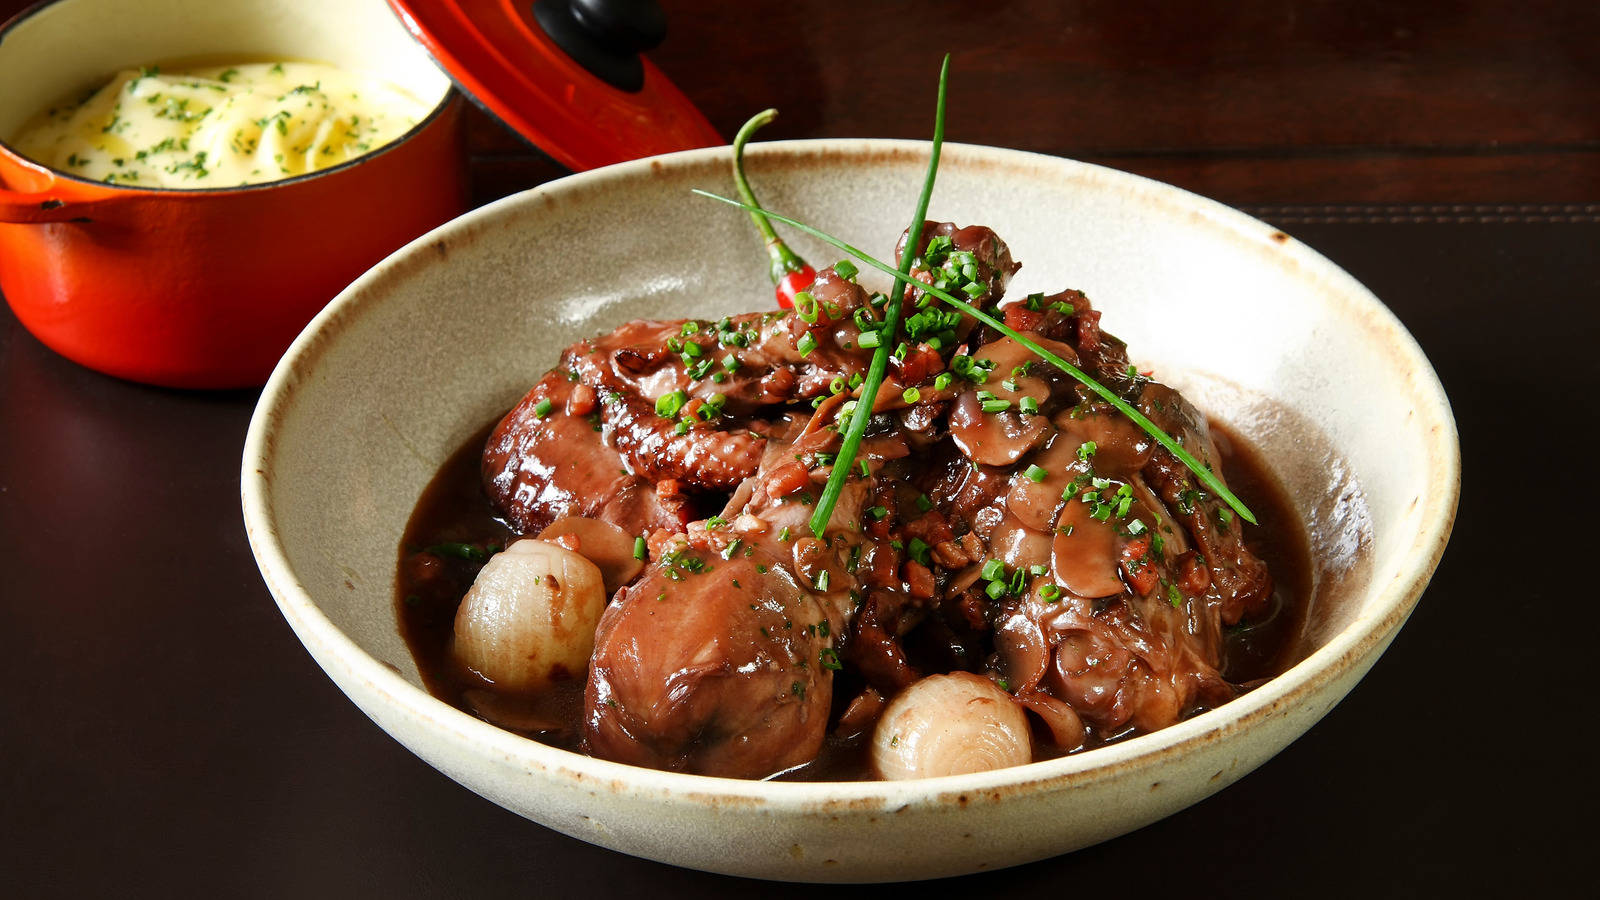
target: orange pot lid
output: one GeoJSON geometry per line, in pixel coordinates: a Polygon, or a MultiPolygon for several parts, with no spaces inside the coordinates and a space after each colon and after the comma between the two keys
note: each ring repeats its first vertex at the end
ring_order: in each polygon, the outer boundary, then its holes
{"type": "Polygon", "coordinates": [[[387,0],[404,25],[472,99],[561,164],[576,171],[653,155],[726,143],[695,105],[640,53],[659,44],[665,33],[665,18],[653,0],[387,0]]]}

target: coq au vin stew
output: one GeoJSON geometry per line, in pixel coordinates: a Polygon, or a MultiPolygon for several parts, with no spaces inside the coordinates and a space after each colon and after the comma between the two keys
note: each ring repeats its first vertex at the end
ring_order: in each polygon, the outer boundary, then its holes
{"type": "Polygon", "coordinates": [[[1007,295],[1018,262],[990,228],[928,222],[898,249],[914,258],[884,382],[869,401],[861,390],[883,341],[888,295],[870,290],[850,261],[821,270],[787,309],[708,320],[636,321],[572,346],[512,410],[451,459],[422,498],[402,540],[397,591],[402,626],[430,691],[485,720],[549,744],[628,764],[713,776],[837,780],[936,776],[1025,764],[1157,730],[1228,701],[1289,665],[1309,589],[1304,532],[1252,451],[1131,360],[1083,292],[1007,295]],[[1032,345],[1070,362],[1144,416],[1253,508],[1260,525],[1250,525],[1188,465],[1108,399],[1042,361],[1032,345]],[[1005,329],[929,297],[932,285],[958,294],[1005,329]],[[851,421],[866,428],[857,448],[842,452],[851,421]]]}

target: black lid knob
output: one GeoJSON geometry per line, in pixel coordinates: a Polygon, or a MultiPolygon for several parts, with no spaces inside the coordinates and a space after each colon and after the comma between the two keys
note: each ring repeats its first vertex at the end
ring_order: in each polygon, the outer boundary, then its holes
{"type": "Polygon", "coordinates": [[[535,19],[551,39],[571,58],[597,77],[622,90],[637,91],[643,87],[643,65],[638,53],[659,46],[666,36],[666,17],[656,0],[536,0],[533,9],[535,19]]]}
{"type": "Polygon", "coordinates": [[[665,13],[655,0],[570,0],[570,7],[575,18],[601,43],[621,53],[638,53],[658,47],[666,38],[667,24],[665,13]]]}

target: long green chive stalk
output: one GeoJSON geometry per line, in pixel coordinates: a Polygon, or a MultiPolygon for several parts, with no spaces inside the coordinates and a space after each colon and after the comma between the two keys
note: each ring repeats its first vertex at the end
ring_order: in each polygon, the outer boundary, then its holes
{"type": "MultiPolygon", "coordinates": [[[[918,282],[916,288],[970,315],[1009,337],[1073,378],[1110,403],[1175,456],[1214,494],[1223,499],[1241,518],[1254,525],[1257,518],[1221,480],[1141,412],[1072,364],[981,310],[937,287],[918,282]]],[[[768,210],[765,214],[772,219],[786,224],[827,243],[880,271],[896,276],[898,285],[904,274],[838,238],[789,217],[768,210]]],[[[732,205],[744,207],[739,201],[696,189],[694,193],[732,205]]],[[[881,378],[882,370],[878,365],[882,348],[874,358],[874,370],[881,378]]],[[[907,240],[907,259],[913,255],[914,240],[907,240]]],[[[830,489],[840,472],[836,467],[829,484],[830,489]]],[[[851,432],[859,434],[855,421],[853,416],[851,432]]],[[[865,400],[857,408],[870,409],[865,400]]],[[[938,145],[936,137],[934,158],[936,162],[938,145]]],[[[847,444],[853,454],[855,446],[847,444]]]]}
{"type": "MultiPolygon", "coordinates": [[[[928,168],[910,228],[907,246],[898,270],[882,264],[877,266],[895,277],[879,332],[881,336],[856,402],[856,413],[851,416],[828,481],[816,504],[809,526],[814,536],[822,537],[854,464],[879,389],[886,375],[889,357],[898,332],[904,286],[910,284],[909,273],[923,226],[936,176],[945,128],[947,81],[950,57],[947,53],[941,65],[937,95],[934,133],[928,168]]],[[[821,234],[811,229],[801,229],[815,235],[821,234]]]]}

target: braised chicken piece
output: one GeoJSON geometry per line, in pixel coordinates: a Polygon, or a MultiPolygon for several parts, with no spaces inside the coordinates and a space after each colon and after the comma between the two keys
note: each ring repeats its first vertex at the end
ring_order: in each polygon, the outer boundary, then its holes
{"type": "Polygon", "coordinates": [[[1200,410],[1131,365],[1124,343],[1100,329],[1101,313],[1077,290],[1009,298],[1005,292],[1019,265],[990,228],[928,222],[921,230],[889,367],[871,410],[859,405],[889,299],[858,282],[853,265],[824,269],[791,311],[754,313],[715,320],[635,321],[564,350],[557,365],[493,428],[480,459],[483,495],[513,532],[544,536],[577,555],[604,537],[604,570],[628,579],[599,614],[589,665],[555,704],[491,684],[474,684],[472,708],[491,720],[609,760],[696,774],[762,779],[815,766],[819,757],[857,752],[856,776],[919,777],[1054,755],[1161,728],[1232,698],[1247,685],[1229,677],[1229,638],[1276,614],[1274,583],[1233,510],[1126,414],[1007,334],[936,301],[917,284],[957,291],[1039,347],[1076,366],[1144,414],[1215,474],[1226,463],[1200,410]],[[865,417],[865,433],[837,497],[823,497],[851,423],[865,417]],[[935,726],[957,720],[988,749],[958,754],[935,726]],[[830,501],[832,513],[815,535],[812,513],[830,501]],[[584,518],[609,523],[604,531],[573,526],[584,518]]]}

